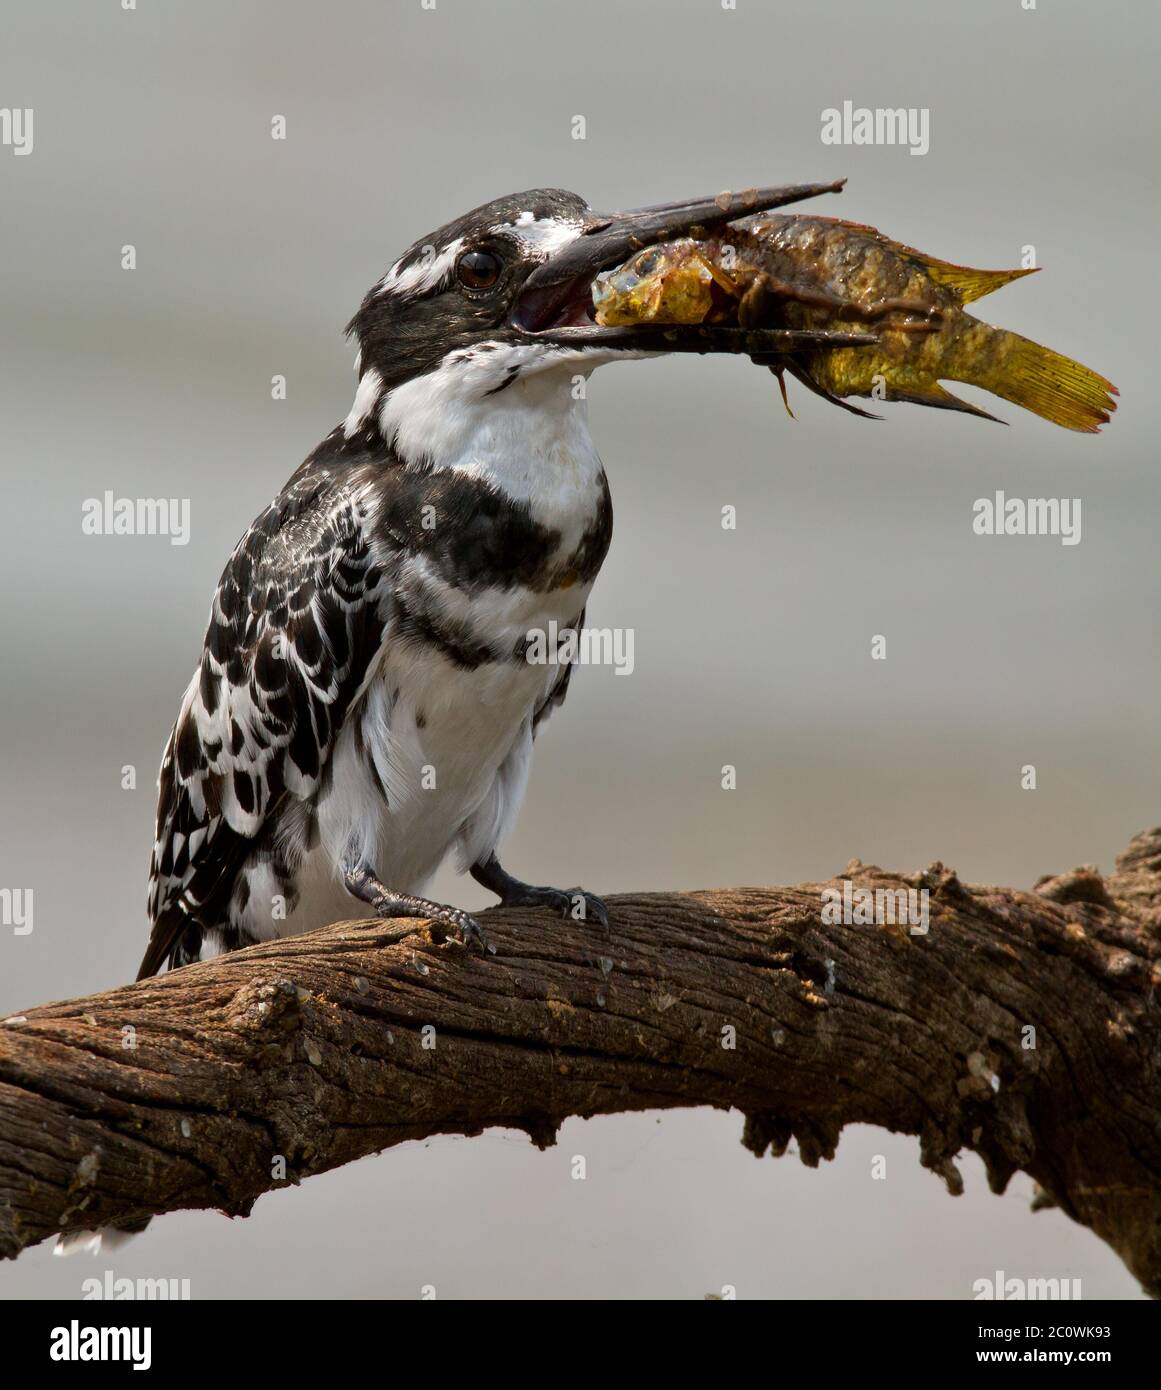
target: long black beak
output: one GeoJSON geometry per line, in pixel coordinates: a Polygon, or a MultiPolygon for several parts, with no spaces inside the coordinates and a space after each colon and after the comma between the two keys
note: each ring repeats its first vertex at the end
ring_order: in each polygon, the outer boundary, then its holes
{"type": "MultiPolygon", "coordinates": [[[[682,351],[785,352],[812,345],[819,334],[786,330],[744,330],[719,326],[645,324],[637,327],[602,328],[588,316],[592,282],[599,272],[621,264],[644,247],[682,237],[695,228],[709,229],[761,212],[828,193],[840,193],[846,180],[758,189],[592,217],[582,234],[537,268],[525,281],[511,319],[514,329],[533,340],[573,347],[609,347],[623,350],[682,351]]],[[[868,344],[868,335],[843,334],[852,343],[868,344]]],[[[825,343],[835,347],[837,334],[827,333],[825,343]]]]}

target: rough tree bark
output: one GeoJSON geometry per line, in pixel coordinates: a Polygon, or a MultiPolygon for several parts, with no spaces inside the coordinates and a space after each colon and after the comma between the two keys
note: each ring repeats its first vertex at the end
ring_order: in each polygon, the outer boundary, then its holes
{"type": "Polygon", "coordinates": [[[1054,1203],[1107,1242],[1153,1296],[1161,1294],[1161,1037],[1156,996],[1161,974],[1161,827],[1136,837],[1108,879],[1087,867],[1040,882],[1034,892],[963,884],[941,864],[907,877],[854,862],[831,884],[624,896],[610,901],[614,927],[558,922],[532,909],[483,914],[495,953],[481,959],[416,922],[347,922],[87,998],[31,1009],[0,1026],[0,1254],[9,1257],[52,1234],[194,1207],[245,1215],[259,1194],[405,1140],[509,1125],[547,1146],[565,1117],[679,1106],[734,1107],[745,1116],[744,1143],[757,1154],[783,1152],[793,1137],[807,1165],[833,1156],[842,1126],[856,1121],[920,1136],[922,1160],[958,1191],[957,1151],[980,1153],[997,1192],[1022,1168],[1054,1203]],[[924,936],[899,925],[822,925],[821,892],[846,880],[863,887],[929,889],[930,929],[924,936]]]}

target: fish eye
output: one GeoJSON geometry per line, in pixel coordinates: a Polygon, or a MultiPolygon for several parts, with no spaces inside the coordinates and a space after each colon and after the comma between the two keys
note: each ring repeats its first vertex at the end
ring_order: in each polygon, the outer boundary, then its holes
{"type": "Polygon", "coordinates": [[[503,267],[500,258],[491,252],[479,250],[469,250],[461,255],[456,266],[457,276],[461,284],[470,289],[478,290],[492,288],[499,279],[503,267]]]}

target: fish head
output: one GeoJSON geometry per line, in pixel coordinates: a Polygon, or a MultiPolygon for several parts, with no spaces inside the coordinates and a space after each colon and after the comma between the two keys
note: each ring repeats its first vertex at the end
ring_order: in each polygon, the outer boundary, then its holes
{"type": "Polygon", "coordinates": [[[684,238],[647,248],[639,252],[622,265],[597,276],[592,289],[594,316],[598,324],[611,327],[646,323],[697,324],[705,322],[714,307],[715,275],[706,255],[693,239],[684,238]]]}

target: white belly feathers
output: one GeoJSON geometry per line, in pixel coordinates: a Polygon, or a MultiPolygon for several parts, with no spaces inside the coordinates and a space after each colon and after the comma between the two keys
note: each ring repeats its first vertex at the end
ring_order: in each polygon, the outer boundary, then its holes
{"type": "MultiPolygon", "coordinates": [[[[359,910],[341,888],[340,865],[355,856],[392,890],[420,894],[451,849],[458,848],[461,871],[485,856],[511,829],[525,792],[532,749],[532,716],[560,675],[559,668],[508,659],[464,668],[434,643],[398,640],[389,621],[381,650],[350,710],[334,750],[332,782],[317,807],[319,838],[297,873],[298,902],[283,921],[248,919],[246,928],[258,937],[293,934],[359,910]]],[[[450,448],[434,466],[468,473],[527,506],[534,520],[560,533],[559,559],[571,556],[605,500],[603,468],[588,435],[583,401],[572,398],[573,364],[518,379],[476,412],[471,401],[429,401],[427,443],[440,432],[430,421],[438,404],[447,411],[442,428],[450,448]]],[[[508,653],[531,631],[573,626],[584,609],[592,583],[575,582],[545,593],[522,587],[457,588],[419,554],[408,557],[401,570],[399,592],[420,592],[450,623],[469,622],[473,637],[508,653]]],[[[447,383],[438,372],[425,380],[436,397],[447,383]]],[[[422,378],[402,389],[420,391],[422,378]]]]}

